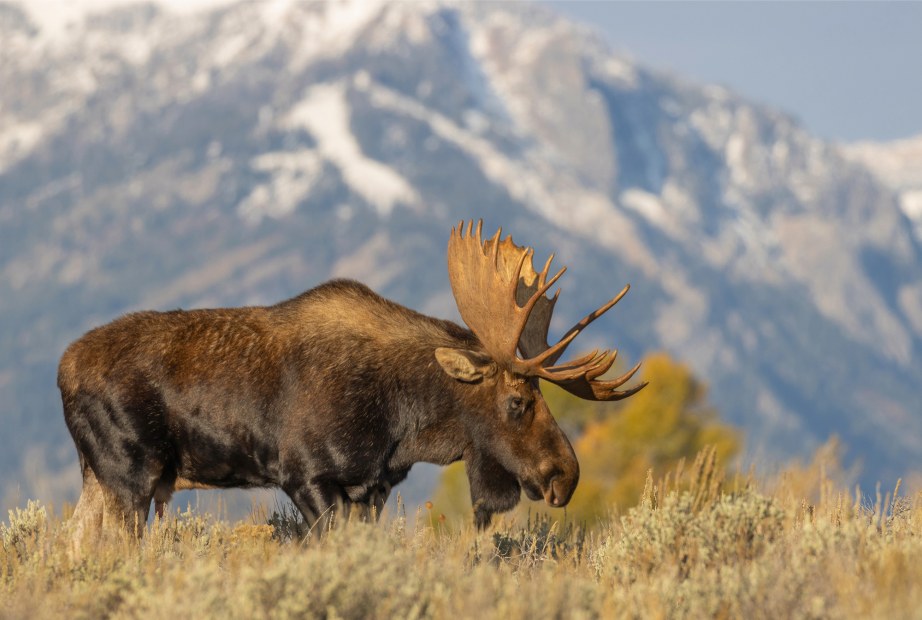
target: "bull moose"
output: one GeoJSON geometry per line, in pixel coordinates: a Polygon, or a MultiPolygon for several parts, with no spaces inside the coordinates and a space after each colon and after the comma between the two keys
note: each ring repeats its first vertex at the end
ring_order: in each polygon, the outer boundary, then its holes
{"type": "Polygon", "coordinates": [[[570,443],[553,418],[538,388],[541,377],[584,399],[611,401],[631,396],[646,384],[619,391],[640,366],[611,381],[598,379],[613,365],[617,351],[595,351],[566,363],[556,363],[576,335],[620,300],[629,287],[577,323],[552,347],[546,341],[556,297],[546,294],[567,268],[548,278],[553,254],[539,273],[532,264],[533,251],[497,234],[482,242],[482,220],[473,230],[473,221],[453,227],[447,250],[450,284],[466,329],[450,321],[428,317],[383,298],[356,281],[334,280],[273,306],[132,313],[91,331],[70,345],[61,359],[58,376],[65,420],[77,448],[84,486],[73,519],[83,531],[125,527],[139,534],[153,501],[159,514],[177,488],[279,487],[287,494],[308,523],[350,504],[380,509],[392,486],[403,480],[414,463],[466,461],[476,526],[486,528],[493,514],[516,506],[522,493],[555,507],[566,506],[577,485],[580,468],[570,443]]]}

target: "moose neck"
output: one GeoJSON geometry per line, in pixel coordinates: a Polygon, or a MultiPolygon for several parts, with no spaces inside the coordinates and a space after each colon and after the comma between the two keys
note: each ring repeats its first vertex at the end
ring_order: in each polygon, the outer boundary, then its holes
{"type": "Polygon", "coordinates": [[[327,283],[276,307],[275,311],[284,316],[281,322],[296,326],[297,358],[316,361],[315,371],[329,376],[331,381],[342,381],[342,373],[327,360],[346,360],[355,382],[342,388],[362,396],[363,414],[389,417],[388,466],[392,471],[408,470],[415,462],[449,463],[460,459],[469,442],[464,422],[463,398],[466,386],[449,377],[440,367],[435,357],[437,347],[476,348],[480,344],[472,332],[452,322],[429,317],[383,298],[357,282],[340,280],[327,283]]]}
{"type": "MultiPolygon", "coordinates": [[[[397,397],[395,411],[402,430],[397,448],[390,460],[393,467],[408,467],[417,462],[426,462],[444,465],[460,460],[471,444],[471,439],[464,418],[466,411],[464,390],[470,390],[471,386],[459,382],[447,376],[436,363],[434,353],[436,346],[446,346],[445,342],[425,342],[414,353],[412,363],[404,363],[396,373],[398,382],[411,387],[412,397],[397,397]]],[[[464,346],[469,343],[457,342],[455,346],[464,346]]]]}

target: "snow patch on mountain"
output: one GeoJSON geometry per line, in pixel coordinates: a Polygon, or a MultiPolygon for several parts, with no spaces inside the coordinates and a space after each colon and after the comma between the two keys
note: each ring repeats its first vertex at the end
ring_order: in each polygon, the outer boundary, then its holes
{"type": "MultiPolygon", "coordinates": [[[[582,70],[584,59],[579,29],[564,19],[549,17],[539,28],[521,29],[520,6],[491,6],[490,19],[469,18],[466,23],[469,30],[469,50],[487,76],[490,85],[503,103],[518,132],[522,135],[538,138],[543,148],[549,149],[558,162],[579,170],[583,185],[587,179],[600,191],[608,191],[617,173],[617,163],[611,139],[611,127],[607,109],[600,95],[588,87],[586,72],[582,70]]],[[[613,64],[608,64],[608,71],[622,75],[627,72],[613,64]]],[[[476,9],[468,9],[476,16],[476,9]]]]}
{"type": "Polygon", "coordinates": [[[276,152],[266,153],[250,160],[252,169],[267,174],[270,180],[257,184],[252,190],[238,205],[238,211],[243,218],[252,223],[257,223],[264,217],[281,218],[294,212],[298,205],[307,198],[318,181],[323,168],[323,160],[316,151],[308,149],[300,149],[289,152],[276,152]]]}
{"type": "Polygon", "coordinates": [[[287,129],[305,128],[317,139],[319,153],[336,166],[351,189],[376,209],[381,215],[387,216],[398,203],[411,206],[419,204],[419,197],[409,182],[392,168],[378,161],[368,158],[362,151],[349,126],[349,107],[345,95],[345,87],[343,83],[315,85],[309,88],[299,103],[291,110],[282,124],[287,129]]]}
{"type": "Polygon", "coordinates": [[[914,187],[922,187],[922,135],[909,138],[885,142],[865,141],[844,145],[843,150],[848,156],[866,165],[874,171],[876,175],[892,187],[900,189],[914,187]]]}
{"type": "Polygon", "coordinates": [[[365,76],[357,81],[360,87],[368,90],[375,105],[405,114],[427,124],[434,134],[460,148],[478,163],[485,176],[507,190],[513,198],[561,228],[579,233],[618,251],[623,258],[652,274],[655,270],[655,259],[637,239],[633,224],[611,201],[604,193],[585,186],[571,169],[556,167],[538,152],[526,152],[519,158],[509,156],[498,149],[488,140],[425,107],[421,103],[374,82],[365,76]]]}
{"type": "Polygon", "coordinates": [[[25,121],[18,123],[13,122],[10,126],[0,129],[0,172],[14,163],[26,157],[41,140],[44,134],[42,125],[38,122],[25,121]]]}
{"type": "Polygon", "coordinates": [[[44,42],[57,42],[82,33],[82,28],[88,17],[106,13],[116,9],[136,6],[153,5],[178,15],[189,15],[195,13],[204,13],[223,6],[231,5],[239,0],[155,0],[151,2],[147,0],[18,0],[13,3],[18,4],[25,8],[37,29],[40,40],[44,42]]]}
{"type": "Polygon", "coordinates": [[[667,210],[659,196],[637,188],[630,188],[621,193],[620,198],[621,204],[629,208],[643,216],[649,222],[663,229],[672,229],[672,221],[667,210]]]}
{"type": "Polygon", "coordinates": [[[913,222],[917,237],[922,243],[922,135],[911,138],[886,142],[859,142],[842,146],[842,151],[850,159],[867,167],[882,181],[899,195],[900,206],[904,214],[913,222]]]}

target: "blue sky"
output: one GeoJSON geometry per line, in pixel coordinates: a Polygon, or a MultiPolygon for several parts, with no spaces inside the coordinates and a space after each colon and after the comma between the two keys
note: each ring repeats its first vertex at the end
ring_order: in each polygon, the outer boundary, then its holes
{"type": "Polygon", "coordinates": [[[637,60],[696,80],[722,84],[751,99],[777,106],[800,119],[805,126],[818,136],[839,141],[896,139],[922,134],[922,2],[590,2],[578,0],[552,0],[544,2],[562,14],[597,27],[617,51],[627,52],[637,60]]]}

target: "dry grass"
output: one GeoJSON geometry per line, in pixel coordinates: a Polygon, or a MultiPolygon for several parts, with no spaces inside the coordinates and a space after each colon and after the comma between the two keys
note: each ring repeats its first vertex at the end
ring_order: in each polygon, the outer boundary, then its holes
{"type": "Polygon", "coordinates": [[[793,496],[783,483],[760,487],[745,481],[722,485],[707,454],[693,466],[655,484],[649,479],[642,504],[588,532],[541,517],[524,524],[501,523],[490,532],[448,531],[438,520],[394,518],[375,523],[347,522],[318,537],[316,531],[302,538],[291,514],[273,514],[271,524],[230,524],[192,513],[175,514],[149,528],[142,543],[112,540],[88,550],[79,561],[70,552],[66,523],[35,503],[14,512],[0,528],[0,616],[15,618],[362,618],[579,618],[583,617],[922,618],[922,495],[886,497],[867,507],[819,479],[814,503],[793,496]]]}

